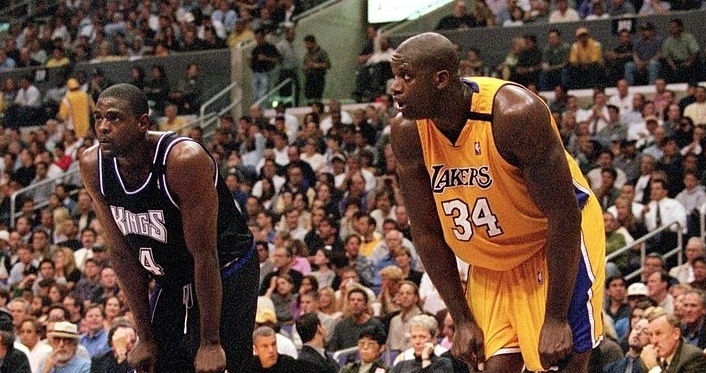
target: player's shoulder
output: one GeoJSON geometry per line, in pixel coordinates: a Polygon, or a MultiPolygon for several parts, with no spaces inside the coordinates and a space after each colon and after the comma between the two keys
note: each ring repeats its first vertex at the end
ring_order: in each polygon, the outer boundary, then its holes
{"type": "Polygon", "coordinates": [[[403,161],[417,158],[420,156],[421,148],[420,138],[416,121],[404,118],[399,114],[391,120],[391,126],[390,139],[394,151],[397,158],[403,161]]]}

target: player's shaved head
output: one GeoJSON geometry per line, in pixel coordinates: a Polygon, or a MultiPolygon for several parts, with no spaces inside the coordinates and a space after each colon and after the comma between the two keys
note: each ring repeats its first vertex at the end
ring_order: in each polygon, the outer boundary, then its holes
{"type": "Polygon", "coordinates": [[[99,99],[106,98],[115,98],[124,101],[128,103],[132,112],[136,116],[138,116],[149,113],[149,109],[147,97],[143,91],[137,87],[133,85],[125,83],[121,83],[109,87],[100,94],[99,99]]]}
{"type": "Polygon", "coordinates": [[[451,76],[456,76],[459,69],[459,58],[454,45],[449,39],[437,33],[429,32],[414,36],[406,40],[397,48],[396,53],[407,58],[409,62],[419,69],[436,71],[447,70],[451,76]]]}

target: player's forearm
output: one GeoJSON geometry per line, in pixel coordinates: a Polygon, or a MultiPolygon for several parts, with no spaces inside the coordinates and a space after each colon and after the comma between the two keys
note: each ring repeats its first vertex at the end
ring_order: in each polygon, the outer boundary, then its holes
{"type": "Polygon", "coordinates": [[[553,225],[550,217],[550,225],[548,229],[547,244],[548,290],[546,304],[546,316],[562,320],[567,318],[578,270],[580,254],[580,214],[576,217],[566,216],[562,219],[554,219],[553,225]]]}
{"type": "Polygon", "coordinates": [[[222,290],[222,285],[218,263],[215,253],[212,255],[206,255],[202,258],[195,258],[195,266],[194,281],[195,289],[199,303],[200,321],[200,336],[202,344],[210,344],[219,343],[220,316],[221,312],[222,290]]]}
{"type": "Polygon", "coordinates": [[[473,322],[474,320],[467,303],[459,275],[456,258],[451,249],[444,245],[439,246],[439,242],[420,242],[419,250],[419,255],[430,278],[435,287],[444,301],[454,321],[459,323],[466,322],[473,322]]]}
{"type": "Polygon", "coordinates": [[[120,286],[123,290],[129,307],[134,317],[137,333],[141,339],[148,340],[154,340],[150,323],[151,317],[149,307],[149,303],[145,300],[149,295],[148,278],[145,274],[144,270],[140,267],[138,262],[134,258],[120,255],[114,251],[111,257],[111,262],[117,275],[120,286]]]}

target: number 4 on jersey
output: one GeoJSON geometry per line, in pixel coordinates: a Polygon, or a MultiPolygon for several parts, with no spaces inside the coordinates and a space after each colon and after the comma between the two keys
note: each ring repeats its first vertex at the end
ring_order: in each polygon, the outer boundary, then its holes
{"type": "Polygon", "coordinates": [[[473,227],[486,227],[486,231],[489,237],[497,236],[503,233],[497,222],[497,217],[492,212],[486,198],[478,198],[471,211],[467,203],[459,199],[455,199],[441,202],[445,214],[453,219],[454,225],[452,229],[456,238],[461,241],[469,241],[473,235],[473,227]]]}
{"type": "Polygon", "coordinates": [[[154,275],[162,276],[164,273],[163,268],[159,265],[156,262],[151,248],[140,248],[139,259],[140,257],[140,262],[144,268],[150,272],[154,275]]]}

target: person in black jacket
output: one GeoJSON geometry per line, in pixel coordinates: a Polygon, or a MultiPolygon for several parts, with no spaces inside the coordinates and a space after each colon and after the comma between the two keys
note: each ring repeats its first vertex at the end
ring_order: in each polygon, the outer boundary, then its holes
{"type": "Polygon", "coordinates": [[[324,346],[324,342],[326,333],[326,329],[320,321],[316,313],[310,313],[302,316],[297,320],[296,325],[297,330],[301,338],[303,345],[302,349],[297,360],[298,366],[298,372],[315,373],[337,373],[339,368],[337,363],[331,357],[327,355],[324,346]]]}
{"type": "Polygon", "coordinates": [[[15,335],[13,330],[12,319],[12,315],[7,311],[0,309],[0,373],[30,373],[31,371],[29,361],[26,354],[14,348],[15,335]]]}

